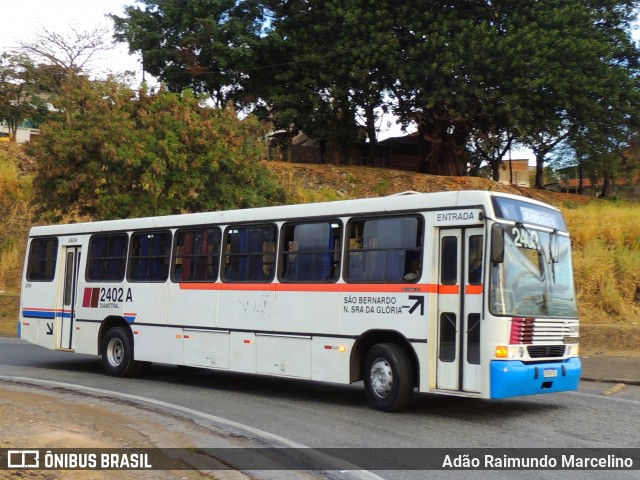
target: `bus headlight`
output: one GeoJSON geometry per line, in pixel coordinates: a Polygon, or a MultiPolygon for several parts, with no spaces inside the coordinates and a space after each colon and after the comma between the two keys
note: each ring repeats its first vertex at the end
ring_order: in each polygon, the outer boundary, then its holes
{"type": "Polygon", "coordinates": [[[567,349],[567,355],[570,357],[577,357],[579,354],[579,344],[572,344],[574,345],[569,345],[567,349]]]}
{"type": "Polygon", "coordinates": [[[512,359],[522,359],[524,356],[524,347],[518,346],[510,346],[508,347],[509,353],[509,358],[512,359]]]}
{"type": "Polygon", "coordinates": [[[525,352],[524,347],[520,346],[496,346],[495,353],[496,358],[521,359],[524,357],[525,352]]]}

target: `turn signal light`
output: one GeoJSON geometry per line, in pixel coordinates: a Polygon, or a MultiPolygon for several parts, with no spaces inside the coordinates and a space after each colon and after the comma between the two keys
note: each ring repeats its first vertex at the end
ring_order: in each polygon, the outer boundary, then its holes
{"type": "Polygon", "coordinates": [[[496,346],[495,352],[495,356],[498,358],[508,358],[508,347],[506,346],[496,346]]]}

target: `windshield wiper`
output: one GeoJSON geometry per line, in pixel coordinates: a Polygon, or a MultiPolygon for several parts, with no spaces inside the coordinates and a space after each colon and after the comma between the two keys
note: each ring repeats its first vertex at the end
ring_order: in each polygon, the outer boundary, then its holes
{"type": "Polygon", "coordinates": [[[558,258],[554,255],[554,251],[558,244],[557,235],[558,230],[555,227],[553,231],[550,235],[549,240],[549,254],[551,262],[551,268],[552,280],[554,284],[556,283],[555,268],[555,264],[558,263],[558,258]]]}

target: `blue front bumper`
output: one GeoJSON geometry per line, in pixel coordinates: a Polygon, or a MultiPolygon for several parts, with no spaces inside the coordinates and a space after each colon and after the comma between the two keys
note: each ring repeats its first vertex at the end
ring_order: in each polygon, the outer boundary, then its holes
{"type": "Polygon", "coordinates": [[[579,358],[571,358],[564,361],[527,364],[521,361],[510,361],[492,360],[490,369],[491,381],[491,398],[502,398],[564,391],[577,390],[581,372],[581,363],[579,358]]]}

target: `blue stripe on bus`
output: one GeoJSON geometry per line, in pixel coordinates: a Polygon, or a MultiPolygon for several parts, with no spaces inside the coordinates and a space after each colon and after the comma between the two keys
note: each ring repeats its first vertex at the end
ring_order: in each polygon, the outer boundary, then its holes
{"type": "Polygon", "coordinates": [[[32,318],[37,318],[54,319],[56,315],[56,312],[52,310],[32,310],[24,309],[22,313],[23,317],[32,318]]]}
{"type": "MultiPolygon", "coordinates": [[[[22,310],[22,317],[26,318],[49,319],[64,318],[66,319],[71,318],[71,312],[67,311],[43,309],[30,308],[26,308],[22,310]]],[[[132,323],[136,321],[137,317],[137,313],[125,313],[123,316],[127,322],[132,323]]]]}
{"type": "Polygon", "coordinates": [[[64,312],[53,310],[37,310],[23,309],[22,314],[23,317],[28,318],[54,319],[57,318],[70,318],[72,313],[68,312],[64,312]]]}

